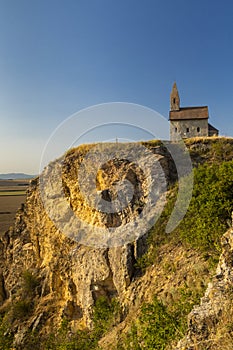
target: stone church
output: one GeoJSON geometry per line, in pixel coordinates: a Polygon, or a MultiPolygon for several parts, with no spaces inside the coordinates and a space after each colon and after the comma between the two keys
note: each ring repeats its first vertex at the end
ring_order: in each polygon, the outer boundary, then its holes
{"type": "Polygon", "coordinates": [[[218,136],[219,131],[210,124],[208,122],[209,117],[208,106],[186,107],[180,107],[180,100],[178,91],[176,83],[174,83],[170,97],[170,110],[169,114],[170,126],[170,136],[171,140],[175,140],[180,137],[185,138],[195,137],[202,136],[218,136]]]}

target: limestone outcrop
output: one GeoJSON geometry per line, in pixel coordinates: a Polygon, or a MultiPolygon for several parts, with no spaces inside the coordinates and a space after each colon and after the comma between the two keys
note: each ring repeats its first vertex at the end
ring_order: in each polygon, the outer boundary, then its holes
{"type": "MultiPolygon", "coordinates": [[[[64,318],[69,324],[71,331],[93,327],[93,307],[100,296],[104,296],[110,300],[115,297],[119,300],[122,310],[122,318],[113,330],[104,336],[100,341],[101,348],[108,350],[115,345],[123,332],[127,332],[131,323],[137,316],[142,302],[150,302],[155,293],[166,305],[173,302],[176,291],[197,281],[201,270],[201,277],[207,281],[211,278],[207,261],[195,250],[184,247],[179,241],[165,244],[159,248],[156,262],[143,271],[134,264],[148,249],[147,236],[147,227],[141,226],[138,231],[137,219],[145,208],[153,208],[153,201],[163,197],[171,184],[177,180],[177,170],[170,153],[161,142],[151,142],[146,145],[150,151],[138,166],[124,158],[107,160],[97,174],[87,161],[87,167],[83,169],[85,176],[78,178],[78,170],[87,154],[93,146],[84,146],[71,150],[62,158],[49,164],[44,170],[42,177],[32,180],[28,189],[26,201],[18,211],[13,226],[0,237],[0,315],[5,314],[14,336],[14,343],[17,350],[22,348],[28,332],[35,331],[42,335],[58,329],[64,318]],[[120,210],[101,211],[101,204],[114,202],[118,207],[117,196],[122,192],[122,186],[131,184],[125,194],[126,206],[120,210]],[[156,165],[156,176],[151,179],[145,175],[144,170],[156,165]],[[101,200],[96,203],[96,198],[92,192],[93,178],[95,187],[101,200]],[[83,183],[89,189],[88,197],[79,185],[83,183]],[[102,232],[109,232],[102,241],[98,235],[102,232]],[[127,230],[127,225],[134,222],[134,230],[127,230]],[[148,188],[156,188],[151,198],[148,188]],[[75,224],[79,217],[79,227],[75,224]]],[[[222,237],[223,249],[216,275],[211,282],[199,306],[195,306],[189,317],[188,335],[173,347],[178,350],[211,349],[224,348],[228,338],[223,339],[223,327],[228,326],[231,332],[233,315],[232,308],[233,273],[233,232],[232,228],[222,237]]],[[[189,146],[195,164],[212,161],[213,151],[220,157],[232,157],[232,145],[225,147],[227,154],[220,153],[218,148],[211,147],[208,142],[199,141],[189,146]]]]}
{"type": "MultiPolygon", "coordinates": [[[[134,218],[143,208],[147,199],[146,180],[140,168],[136,169],[134,164],[121,160],[108,162],[105,167],[97,174],[96,183],[97,188],[108,201],[108,195],[114,195],[114,187],[119,178],[129,180],[135,189],[133,198],[129,206],[118,214],[112,213],[103,215],[100,211],[92,209],[83,196],[77,183],[77,171],[89,147],[71,150],[62,161],[61,179],[56,171],[51,173],[51,169],[60,169],[60,160],[53,162],[44,170],[43,179],[46,189],[47,203],[43,202],[41,193],[43,189],[39,178],[32,180],[28,190],[26,202],[17,213],[14,225],[0,238],[0,305],[3,311],[11,301],[15,305],[21,301],[22,297],[25,273],[29,273],[36,278],[38,285],[33,296],[32,310],[24,317],[20,317],[20,322],[12,315],[11,322],[14,329],[16,343],[22,343],[27,331],[39,329],[42,333],[54,328],[58,327],[64,317],[68,320],[73,330],[92,327],[92,308],[97,298],[104,295],[108,298],[118,296],[123,306],[127,304],[127,290],[134,278],[135,272],[135,259],[146,251],[146,236],[122,245],[109,247],[104,245],[95,247],[90,242],[89,246],[81,244],[77,238],[82,227],[74,232],[74,237],[70,237],[59,230],[48,215],[48,208],[54,206],[56,215],[65,212],[67,205],[80,218],[91,225],[93,230],[97,227],[104,228],[114,226],[118,227],[134,218]],[[59,202],[61,188],[63,192],[63,201],[59,202]]],[[[158,154],[158,148],[153,152],[157,160],[161,160],[164,171],[167,175],[173,166],[170,156],[166,158],[158,154]]],[[[145,160],[148,167],[149,158],[145,160]]]]}
{"type": "Polygon", "coordinates": [[[216,274],[208,285],[208,287],[201,301],[200,305],[194,307],[188,317],[188,332],[184,339],[181,340],[175,350],[199,350],[210,349],[212,350],[223,349],[227,350],[232,348],[232,334],[233,330],[232,326],[233,314],[233,236],[233,226],[222,236],[222,251],[216,272],[216,274]]]}

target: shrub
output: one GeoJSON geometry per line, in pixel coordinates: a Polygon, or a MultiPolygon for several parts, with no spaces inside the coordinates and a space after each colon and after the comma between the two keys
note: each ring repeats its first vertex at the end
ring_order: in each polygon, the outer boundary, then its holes
{"type": "Polygon", "coordinates": [[[177,322],[173,315],[169,312],[164,304],[155,297],[152,303],[143,305],[141,309],[141,313],[137,321],[132,326],[130,331],[126,337],[126,339],[120,344],[118,348],[128,350],[138,350],[143,349],[152,350],[161,350],[165,349],[168,343],[172,340],[175,335],[177,327],[177,322]]]}
{"type": "Polygon", "coordinates": [[[102,297],[98,298],[94,307],[93,315],[94,331],[96,336],[99,337],[101,336],[108,330],[118,322],[121,316],[121,310],[119,302],[115,299],[112,299],[110,302],[106,297],[102,296],[102,297]]]}
{"type": "Polygon", "coordinates": [[[220,241],[223,234],[227,229],[231,220],[231,214],[233,210],[233,161],[229,161],[221,164],[203,165],[194,170],[194,185],[191,202],[184,218],[176,229],[169,235],[164,232],[174,207],[178,186],[175,185],[168,196],[166,205],[162,214],[156,224],[148,233],[148,244],[150,248],[146,254],[137,260],[137,267],[144,268],[154,263],[157,255],[157,251],[160,246],[172,239],[177,242],[178,240],[200,251],[215,264],[221,251],[221,246],[220,241]]]}
{"type": "Polygon", "coordinates": [[[9,328],[5,320],[1,317],[0,318],[0,350],[10,350],[12,347],[13,340],[13,336],[9,329],[9,328]]]}
{"type": "Polygon", "coordinates": [[[13,302],[12,309],[12,313],[13,319],[22,319],[28,315],[32,312],[33,306],[31,302],[29,301],[24,300],[20,300],[14,303],[13,302]]]}
{"type": "Polygon", "coordinates": [[[56,334],[53,333],[48,336],[47,339],[44,339],[41,345],[41,350],[89,350],[97,348],[98,339],[95,337],[94,332],[87,330],[80,330],[73,334],[72,334],[70,330],[69,323],[64,319],[60,328],[56,334]]]}
{"type": "Polygon", "coordinates": [[[28,295],[34,294],[36,289],[39,285],[39,282],[36,276],[35,276],[29,271],[27,270],[23,272],[22,277],[22,289],[24,293],[24,294],[28,295]]]}
{"type": "Polygon", "coordinates": [[[185,217],[181,223],[177,231],[182,239],[194,247],[204,252],[207,252],[214,257],[218,256],[221,250],[220,241],[222,235],[226,230],[228,226],[228,222],[231,218],[231,213],[233,209],[233,161],[225,162],[219,165],[214,164],[210,166],[204,165],[197,168],[194,172],[194,176],[195,182],[193,192],[193,196],[189,208],[185,217]]]}

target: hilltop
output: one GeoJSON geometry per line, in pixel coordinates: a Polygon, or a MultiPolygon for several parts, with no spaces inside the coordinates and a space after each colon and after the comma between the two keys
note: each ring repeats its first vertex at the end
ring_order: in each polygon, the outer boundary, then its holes
{"type": "MultiPolygon", "coordinates": [[[[29,187],[25,204],[18,210],[14,225],[0,237],[0,313],[1,317],[0,334],[2,341],[0,349],[80,349],[127,349],[230,349],[233,341],[232,325],[233,315],[227,311],[232,308],[232,266],[233,234],[231,220],[233,205],[233,138],[194,138],[185,141],[194,166],[194,183],[192,200],[183,221],[170,233],[165,231],[178,194],[177,173],[173,158],[161,141],[150,141],[141,143],[155,155],[167,180],[166,203],[158,221],[143,235],[118,247],[105,245],[95,246],[99,231],[92,229],[118,227],[124,237],[129,238],[123,226],[137,218],[148,202],[148,180],[141,170],[152,165],[149,158],[141,162],[141,169],[132,162],[121,159],[110,159],[97,174],[95,181],[98,190],[108,202],[115,196],[114,189],[119,178],[130,181],[135,190],[129,206],[118,213],[104,213],[93,208],[81,192],[81,183],[77,183],[77,172],[89,152],[95,145],[84,145],[67,152],[62,160],[53,161],[45,169],[42,177],[46,184],[48,203],[43,203],[39,178],[32,179],[29,187]],[[54,209],[54,219],[58,226],[60,213],[69,216],[67,204],[77,216],[90,225],[92,230],[86,232],[84,226],[76,227],[71,220],[67,226],[57,227],[45,211],[46,206],[54,209]],[[88,246],[81,244],[80,239],[87,237],[88,246]],[[61,185],[66,202],[60,200],[61,185]],[[72,232],[69,236],[63,234],[64,228],[72,232]],[[62,181],[57,177],[61,168],[62,181]]],[[[91,182],[91,175],[95,166],[94,160],[84,169],[89,177],[82,179],[87,189],[91,182]]],[[[127,150],[133,154],[129,143],[127,150]]]]}

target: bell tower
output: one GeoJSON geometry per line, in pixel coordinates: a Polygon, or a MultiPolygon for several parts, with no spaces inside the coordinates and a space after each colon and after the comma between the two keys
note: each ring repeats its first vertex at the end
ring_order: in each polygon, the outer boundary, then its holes
{"type": "Polygon", "coordinates": [[[180,108],[180,100],[178,91],[177,87],[176,82],[174,82],[171,94],[170,95],[170,110],[173,111],[178,111],[180,108]]]}

